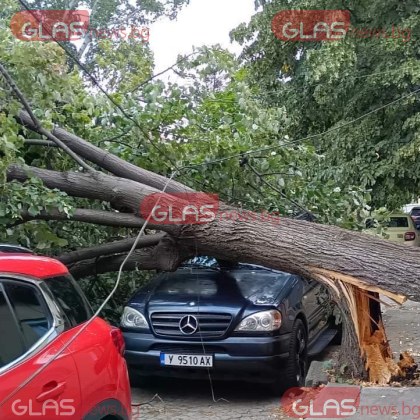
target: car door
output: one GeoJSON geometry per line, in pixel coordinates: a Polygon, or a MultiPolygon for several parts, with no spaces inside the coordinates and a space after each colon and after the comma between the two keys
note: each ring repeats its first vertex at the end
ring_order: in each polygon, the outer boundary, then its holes
{"type": "Polygon", "coordinates": [[[304,283],[304,292],[302,300],[302,303],[308,323],[309,342],[322,330],[326,323],[329,315],[329,294],[327,288],[319,282],[309,279],[303,279],[304,283]]]}
{"type": "Polygon", "coordinates": [[[52,420],[66,418],[75,420],[80,418],[80,389],[77,371],[73,358],[66,350],[48,365],[49,359],[62,349],[63,343],[57,330],[48,302],[35,281],[27,281],[10,277],[0,279],[0,384],[0,419],[7,419],[18,418],[24,420],[36,418],[45,418],[52,420]],[[44,369],[37,374],[40,368],[44,369]]]}

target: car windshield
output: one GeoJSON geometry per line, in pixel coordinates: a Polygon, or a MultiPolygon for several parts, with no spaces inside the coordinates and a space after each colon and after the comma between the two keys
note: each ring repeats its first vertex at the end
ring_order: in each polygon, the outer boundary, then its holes
{"type": "Polygon", "coordinates": [[[257,304],[265,304],[274,302],[274,301],[278,294],[280,289],[291,279],[292,275],[288,273],[277,272],[269,270],[265,271],[258,269],[240,269],[238,270],[231,270],[230,273],[236,280],[238,286],[243,296],[257,304]]]}
{"type": "Polygon", "coordinates": [[[216,295],[218,291],[217,278],[219,274],[217,271],[205,270],[206,269],[201,270],[196,268],[194,271],[186,269],[181,269],[174,273],[163,273],[157,278],[161,279],[156,289],[156,292],[171,295],[179,295],[207,297],[216,295]]]}
{"type": "Polygon", "coordinates": [[[155,290],[156,295],[162,294],[166,295],[192,297],[213,297],[217,295],[237,295],[249,300],[256,304],[265,304],[273,302],[281,289],[292,276],[287,273],[277,272],[256,267],[242,267],[240,268],[227,271],[212,270],[200,268],[186,269],[181,269],[174,273],[164,273],[158,276],[158,285],[155,290]]]}

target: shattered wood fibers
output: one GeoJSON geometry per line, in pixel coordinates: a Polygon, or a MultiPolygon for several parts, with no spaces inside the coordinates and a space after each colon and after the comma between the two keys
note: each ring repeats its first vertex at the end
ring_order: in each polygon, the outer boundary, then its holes
{"type": "Polygon", "coordinates": [[[311,270],[319,280],[329,286],[335,294],[337,298],[346,303],[353,322],[361,354],[371,383],[383,385],[388,383],[392,380],[399,380],[412,376],[417,368],[414,359],[408,352],[404,352],[400,357],[399,363],[395,363],[382,320],[379,293],[383,294],[400,304],[407,300],[404,296],[381,290],[377,286],[373,287],[355,278],[326,270],[312,267],[311,270]]]}

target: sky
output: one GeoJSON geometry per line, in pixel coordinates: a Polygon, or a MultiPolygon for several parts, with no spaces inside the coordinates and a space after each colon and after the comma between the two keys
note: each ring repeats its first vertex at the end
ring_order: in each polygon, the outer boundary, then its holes
{"type": "Polygon", "coordinates": [[[240,51],[238,44],[230,44],[229,32],[243,22],[248,22],[254,13],[254,0],[191,0],[190,4],[184,7],[178,15],[176,20],[162,19],[150,26],[150,45],[155,55],[155,74],[175,64],[178,55],[192,52],[192,46],[213,45],[218,43],[236,53],[240,51]]]}

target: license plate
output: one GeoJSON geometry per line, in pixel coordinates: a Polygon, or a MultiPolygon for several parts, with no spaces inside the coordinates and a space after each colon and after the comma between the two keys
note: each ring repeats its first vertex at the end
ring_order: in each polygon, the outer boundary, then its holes
{"type": "Polygon", "coordinates": [[[213,355],[194,355],[178,354],[174,354],[160,353],[160,364],[163,366],[169,366],[192,367],[197,367],[208,368],[213,367],[213,355]]]}

